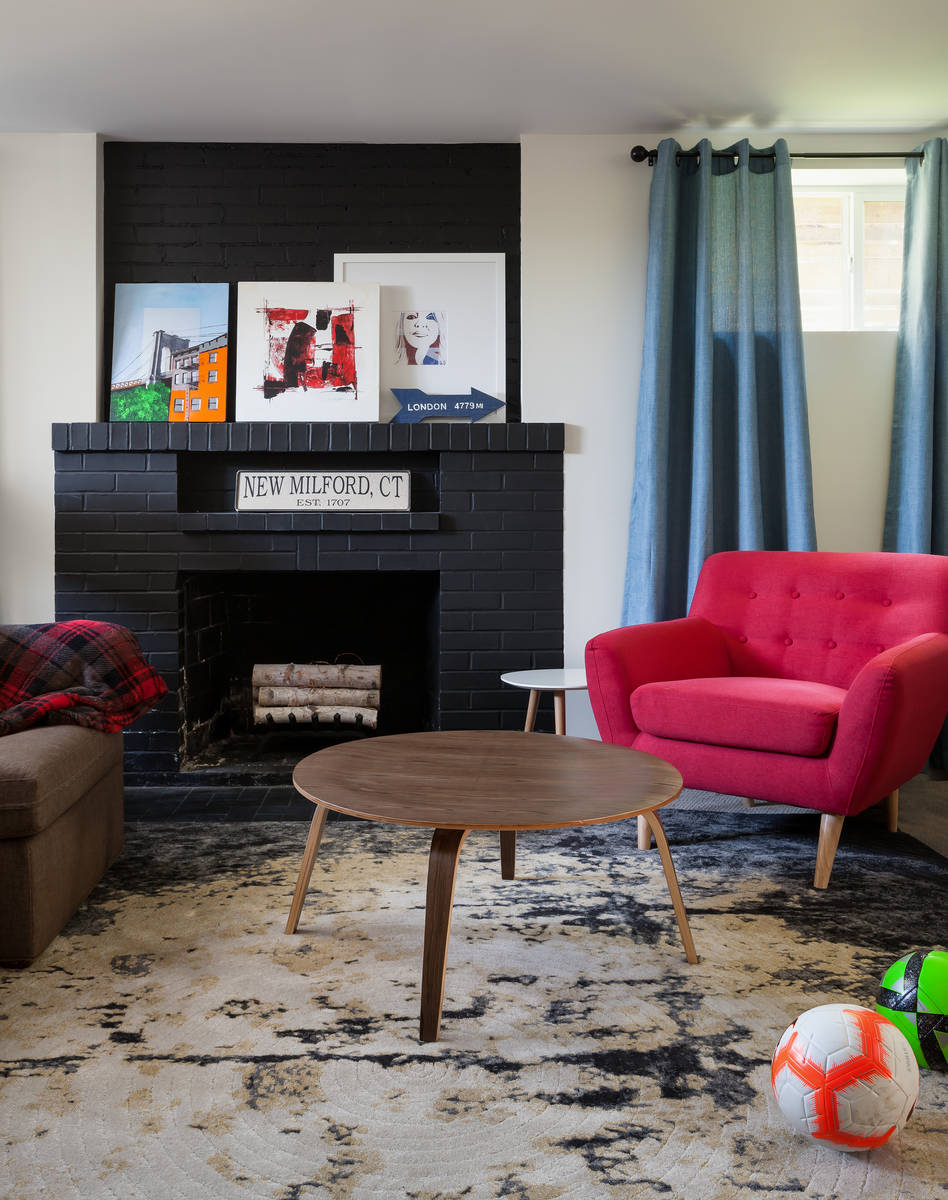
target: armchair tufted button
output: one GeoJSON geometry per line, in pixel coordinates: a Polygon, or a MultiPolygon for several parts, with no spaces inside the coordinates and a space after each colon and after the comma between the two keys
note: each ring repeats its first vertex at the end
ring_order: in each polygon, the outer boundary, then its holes
{"type": "Polygon", "coordinates": [[[743,643],[747,643],[748,639],[746,635],[740,635],[738,639],[740,643],[745,644],[743,643]]]}
{"type": "Polygon", "coordinates": [[[883,606],[887,607],[892,605],[892,600],[887,598],[882,601],[883,606]]]}
{"type": "Polygon", "coordinates": [[[785,639],[785,644],[786,646],[790,646],[793,644],[793,640],[789,637],[785,639]]]}
{"type": "Polygon", "coordinates": [[[833,640],[829,640],[826,646],[830,649],[833,649],[837,648],[837,643],[833,640]]]}
{"type": "Polygon", "coordinates": [[[845,598],[845,593],[841,591],[836,591],[835,598],[839,600],[845,598]]]}
{"type": "Polygon", "coordinates": [[[750,591],[748,594],[749,598],[753,599],[758,597],[756,591],[750,591]]]}
{"type": "Polygon", "coordinates": [[[800,592],[795,590],[791,592],[791,598],[796,599],[800,598],[800,592]]]}

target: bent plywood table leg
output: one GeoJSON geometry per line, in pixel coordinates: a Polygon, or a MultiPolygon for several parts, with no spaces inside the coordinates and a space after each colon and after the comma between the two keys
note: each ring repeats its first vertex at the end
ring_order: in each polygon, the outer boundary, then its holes
{"type": "Polygon", "coordinates": [[[297,928],[302,907],[309,884],[325,824],[328,811],[323,805],[317,804],[311,824],[297,881],[285,929],[286,934],[294,933],[297,928]]]}
{"type": "Polygon", "coordinates": [[[516,831],[500,831],[501,867],[502,878],[506,880],[515,879],[516,855],[516,847],[517,835],[516,831]]]}
{"type": "Polygon", "coordinates": [[[654,835],[661,859],[667,883],[685,950],[687,962],[698,963],[698,958],[691,934],[686,911],[682,899],[672,858],[662,824],[656,812],[647,810],[643,815],[654,835]]]}
{"type": "Polygon", "coordinates": [[[443,1001],[446,958],[449,940],[456,872],[461,848],[468,832],[464,830],[436,828],[433,834],[429,858],[421,992],[420,1037],[422,1042],[434,1042],[438,1039],[443,1001]]]}

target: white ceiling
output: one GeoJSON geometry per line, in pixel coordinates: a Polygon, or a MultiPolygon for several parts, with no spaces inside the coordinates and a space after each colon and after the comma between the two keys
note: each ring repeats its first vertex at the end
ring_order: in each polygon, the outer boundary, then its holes
{"type": "Polygon", "coordinates": [[[789,131],[921,131],[948,126],[948,4],[941,0],[656,0],[648,5],[638,0],[483,0],[412,4],[389,0],[61,0],[0,0],[0,130],[91,131],[132,139],[283,141],[513,141],[522,133],[623,133],[726,126],[789,131]]]}

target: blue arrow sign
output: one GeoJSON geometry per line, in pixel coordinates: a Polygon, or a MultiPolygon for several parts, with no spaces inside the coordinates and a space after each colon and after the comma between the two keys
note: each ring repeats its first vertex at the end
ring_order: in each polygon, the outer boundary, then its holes
{"type": "Polygon", "coordinates": [[[474,421],[504,406],[505,402],[473,388],[468,395],[429,395],[420,389],[408,388],[391,388],[392,392],[402,407],[392,419],[392,423],[413,423],[434,417],[468,418],[474,421]]]}

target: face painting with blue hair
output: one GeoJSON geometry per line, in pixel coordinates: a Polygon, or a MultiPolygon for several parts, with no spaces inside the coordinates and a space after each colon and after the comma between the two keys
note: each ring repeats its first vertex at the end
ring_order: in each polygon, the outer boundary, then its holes
{"type": "Polygon", "coordinates": [[[416,365],[444,365],[446,361],[445,312],[416,310],[399,313],[396,335],[396,361],[416,365]]]}

